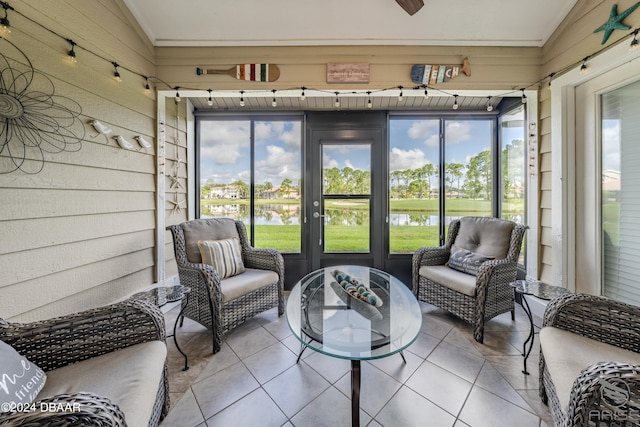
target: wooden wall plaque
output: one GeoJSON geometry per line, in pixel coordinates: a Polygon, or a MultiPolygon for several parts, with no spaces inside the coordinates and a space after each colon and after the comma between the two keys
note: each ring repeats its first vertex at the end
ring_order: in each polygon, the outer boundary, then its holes
{"type": "Polygon", "coordinates": [[[327,63],[327,83],[369,83],[370,73],[370,63],[327,63]]]}

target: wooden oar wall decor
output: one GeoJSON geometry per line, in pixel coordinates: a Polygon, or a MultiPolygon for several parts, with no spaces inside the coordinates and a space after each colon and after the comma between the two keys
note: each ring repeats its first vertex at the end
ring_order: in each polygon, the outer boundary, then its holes
{"type": "Polygon", "coordinates": [[[211,69],[200,67],[196,68],[196,74],[198,75],[221,74],[228,75],[239,80],[268,82],[272,82],[278,79],[280,75],[280,71],[278,66],[273,64],[240,64],[225,70],[211,69]]]}
{"type": "Polygon", "coordinates": [[[471,75],[470,63],[467,57],[465,57],[461,65],[413,65],[411,71],[411,78],[414,83],[428,85],[434,85],[440,83],[446,82],[456,77],[461,73],[465,74],[467,76],[471,75]]]}

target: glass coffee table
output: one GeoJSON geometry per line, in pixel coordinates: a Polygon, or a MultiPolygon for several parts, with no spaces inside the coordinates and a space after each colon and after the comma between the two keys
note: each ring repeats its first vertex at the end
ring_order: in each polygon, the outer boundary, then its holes
{"type": "Polygon", "coordinates": [[[422,325],[422,316],[419,304],[410,289],[399,280],[388,273],[369,267],[348,265],[329,267],[312,272],[300,280],[291,291],[286,304],[286,316],[289,327],[302,344],[298,360],[307,347],[326,355],[351,360],[352,406],[352,426],[359,426],[360,371],[361,361],[386,357],[399,352],[403,359],[402,351],[416,340],[422,325]]]}

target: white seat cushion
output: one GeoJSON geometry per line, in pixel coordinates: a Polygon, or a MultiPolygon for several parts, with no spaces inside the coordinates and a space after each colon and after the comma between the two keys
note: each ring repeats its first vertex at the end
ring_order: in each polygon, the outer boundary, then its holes
{"type": "Polygon", "coordinates": [[[246,268],[243,273],[221,280],[221,290],[223,297],[223,302],[231,301],[261,288],[279,282],[279,276],[275,271],[246,268]]]}
{"type": "Polygon", "coordinates": [[[125,419],[129,427],[147,427],[152,414],[156,397],[164,369],[167,352],[166,345],[160,341],[152,341],[132,346],[47,372],[47,380],[44,387],[37,397],[38,400],[66,393],[88,392],[108,398],[117,405],[125,415],[125,419]]]}
{"type": "Polygon", "coordinates": [[[440,265],[436,266],[422,266],[419,270],[419,275],[461,293],[474,297],[476,292],[476,276],[460,272],[449,267],[440,265]]]}
{"type": "Polygon", "coordinates": [[[553,382],[561,406],[566,414],[573,384],[582,370],[598,362],[607,361],[620,362],[632,364],[640,364],[640,354],[598,341],[554,327],[544,327],[540,333],[540,342],[545,361],[553,382]]]}

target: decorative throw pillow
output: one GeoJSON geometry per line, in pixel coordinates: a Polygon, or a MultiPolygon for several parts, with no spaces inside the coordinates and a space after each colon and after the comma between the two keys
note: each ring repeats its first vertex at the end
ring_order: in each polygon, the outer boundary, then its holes
{"type": "Polygon", "coordinates": [[[44,386],[46,379],[46,375],[43,370],[18,353],[13,347],[0,340],[0,405],[9,410],[16,408],[20,405],[28,404],[34,401],[39,392],[44,386]]]}
{"type": "Polygon", "coordinates": [[[489,257],[476,253],[467,250],[453,245],[448,263],[449,267],[462,272],[473,275],[476,275],[480,265],[486,261],[494,259],[494,257],[489,257]]]}
{"type": "Polygon", "coordinates": [[[220,240],[199,240],[197,244],[200,251],[203,263],[212,265],[219,275],[220,279],[224,279],[244,272],[245,268],[243,263],[240,243],[238,238],[231,238],[220,240]]]}

